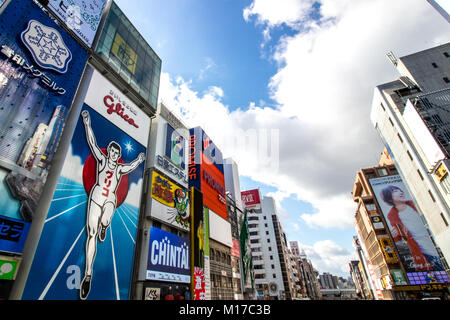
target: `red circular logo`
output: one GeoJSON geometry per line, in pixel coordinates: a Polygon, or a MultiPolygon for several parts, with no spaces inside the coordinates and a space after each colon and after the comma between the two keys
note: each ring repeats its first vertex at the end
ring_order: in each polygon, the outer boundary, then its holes
{"type": "MultiPolygon", "coordinates": [[[[97,171],[97,163],[94,157],[90,154],[87,158],[83,167],[83,182],[84,188],[87,194],[90,194],[91,189],[95,185],[96,181],[97,171]]],[[[122,175],[122,176],[116,191],[116,208],[118,208],[125,200],[128,193],[129,187],[129,179],[128,175],[122,175]]],[[[103,154],[107,155],[106,147],[101,149],[103,154]]],[[[118,161],[118,163],[124,163],[121,157],[118,161]]]]}

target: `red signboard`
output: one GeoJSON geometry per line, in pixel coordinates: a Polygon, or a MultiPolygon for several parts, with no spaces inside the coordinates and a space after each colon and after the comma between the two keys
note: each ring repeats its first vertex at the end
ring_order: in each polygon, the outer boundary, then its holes
{"type": "Polygon", "coordinates": [[[247,209],[253,209],[257,208],[261,206],[261,202],[260,198],[259,191],[258,189],[254,189],[252,190],[242,191],[241,194],[242,201],[243,201],[247,209]]]}

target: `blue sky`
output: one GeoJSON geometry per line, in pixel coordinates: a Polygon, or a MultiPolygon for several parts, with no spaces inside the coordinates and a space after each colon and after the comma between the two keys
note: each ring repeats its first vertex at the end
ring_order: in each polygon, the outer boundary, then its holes
{"type": "Polygon", "coordinates": [[[118,4],[163,61],[159,97],[191,127],[201,125],[222,151],[225,158],[232,157],[239,166],[242,190],[259,188],[263,195],[270,194],[277,202],[280,219],[289,241],[298,241],[319,272],[327,272],[348,277],[348,260],[356,258],[351,240],[354,234],[353,217],[356,207],[350,194],[357,171],[361,168],[375,166],[384,147],[369,119],[374,86],[397,79],[399,75],[385,55],[390,50],[399,57],[429,48],[449,41],[448,24],[425,0],[285,0],[281,1],[265,0],[177,0],[157,1],[117,0],[118,4]],[[406,7],[408,19],[397,19],[405,14],[406,7]]]}

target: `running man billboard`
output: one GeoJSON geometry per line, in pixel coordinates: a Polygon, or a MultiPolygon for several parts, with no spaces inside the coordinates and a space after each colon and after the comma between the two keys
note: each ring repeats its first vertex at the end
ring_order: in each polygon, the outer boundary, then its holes
{"type": "MultiPolygon", "coordinates": [[[[0,19],[1,30],[0,35],[0,195],[0,215],[4,221],[26,221],[26,225],[32,221],[48,175],[51,170],[54,156],[57,151],[59,143],[80,79],[85,67],[88,55],[75,40],[68,35],[32,1],[12,1],[3,4],[0,19]]],[[[17,226],[24,223],[19,223],[14,227],[22,229],[21,242],[26,240],[26,228],[17,226]]],[[[22,248],[14,253],[21,254],[22,248]]],[[[13,231],[12,238],[17,235],[13,231]]]]}
{"type": "Polygon", "coordinates": [[[144,171],[144,162],[150,123],[149,118],[98,72],[94,72],[87,94],[48,214],[24,292],[24,299],[82,299],[119,300],[128,299],[135,246],[140,200],[144,171]]]}
{"type": "Polygon", "coordinates": [[[420,284],[413,279],[418,272],[423,276],[423,284],[434,281],[439,282],[448,282],[448,278],[445,272],[443,264],[426,228],[422,219],[417,210],[415,203],[412,199],[401,178],[400,175],[395,175],[369,179],[370,183],[393,239],[402,263],[407,273],[411,284],[420,284]]]}

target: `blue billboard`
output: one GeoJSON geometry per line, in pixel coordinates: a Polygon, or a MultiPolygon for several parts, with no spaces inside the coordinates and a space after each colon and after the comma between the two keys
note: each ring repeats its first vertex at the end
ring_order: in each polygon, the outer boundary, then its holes
{"type": "Polygon", "coordinates": [[[190,240],[151,226],[150,232],[149,249],[146,280],[150,280],[165,281],[183,283],[190,283],[190,240]]]}
{"type": "Polygon", "coordinates": [[[87,52],[32,1],[13,1],[3,4],[0,20],[1,29],[0,36],[0,195],[0,215],[2,219],[14,219],[31,222],[52,164],[53,158],[57,150],[69,111],[88,57],[87,52]]]}
{"type": "Polygon", "coordinates": [[[149,132],[150,118],[145,114],[97,71],[95,71],[88,90],[48,213],[23,295],[23,299],[76,300],[125,300],[129,298],[140,203],[144,172],[144,163],[149,132]],[[110,112],[113,102],[121,112],[110,112]]]}
{"type": "Polygon", "coordinates": [[[22,220],[14,219],[0,216],[0,250],[5,252],[18,254],[22,253],[29,230],[31,224],[22,220]]]}

